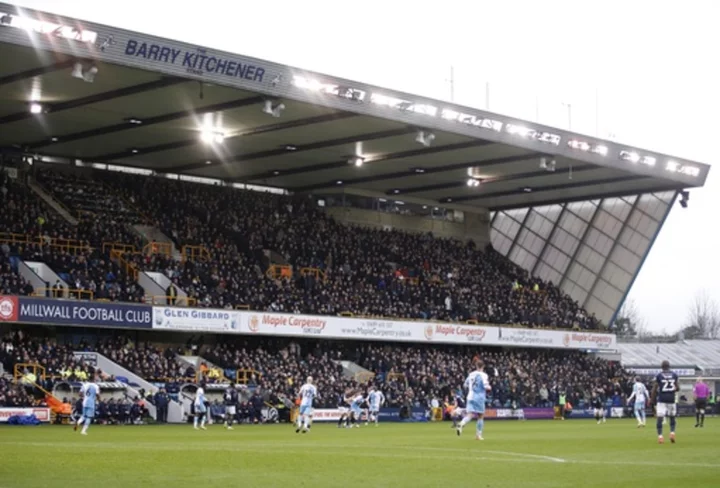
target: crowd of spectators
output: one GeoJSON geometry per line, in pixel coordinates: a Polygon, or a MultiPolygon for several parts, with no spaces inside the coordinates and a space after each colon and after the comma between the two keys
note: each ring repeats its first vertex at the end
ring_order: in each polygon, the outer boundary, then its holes
{"type": "Polygon", "coordinates": [[[34,406],[38,404],[38,402],[33,396],[28,393],[28,390],[21,385],[13,383],[9,378],[4,378],[0,376],[0,407],[23,407],[34,406]]]}
{"type": "MultiPolygon", "coordinates": [[[[347,392],[374,384],[384,392],[388,406],[427,406],[434,400],[442,401],[462,393],[462,385],[476,358],[484,359],[492,388],[487,402],[494,407],[554,406],[563,393],[572,404],[582,406],[594,392],[602,391],[606,398],[624,398],[629,392],[631,377],[619,364],[576,352],[545,350],[504,349],[429,345],[414,345],[297,340],[251,337],[200,346],[198,350],[202,357],[224,369],[222,376],[214,381],[237,381],[250,389],[260,391],[266,402],[293,399],[308,375],[315,378],[319,393],[317,407],[336,407],[347,392]],[[365,369],[360,374],[348,375],[340,364],[344,360],[351,361],[365,369]]],[[[72,350],[97,351],[149,381],[176,386],[197,381],[194,369],[182,366],[176,357],[178,349],[164,349],[145,343],[138,345],[126,339],[103,340],[72,346],[57,344],[51,339],[29,337],[19,331],[0,340],[0,361],[9,373],[16,363],[40,363],[50,379],[86,380],[92,369],[73,358],[72,350]]],[[[51,391],[52,382],[44,385],[51,391]]]]}
{"type": "Polygon", "coordinates": [[[248,384],[289,397],[295,394],[308,375],[315,377],[320,397],[318,401],[321,406],[335,407],[347,391],[374,383],[384,392],[389,406],[426,406],[434,399],[441,401],[461,393],[464,380],[473,367],[473,360],[479,357],[485,361],[493,390],[487,401],[494,407],[525,406],[554,406],[562,393],[573,403],[581,405],[590,398],[593,391],[602,391],[606,398],[625,395],[632,379],[618,364],[579,353],[563,351],[486,349],[444,346],[380,345],[369,343],[291,341],[286,339],[251,339],[204,347],[203,356],[227,369],[226,375],[231,377],[237,370],[248,384]],[[351,360],[370,373],[348,377],[344,375],[340,360],[351,360]]]}
{"type": "Polygon", "coordinates": [[[36,294],[59,297],[90,298],[117,301],[141,302],[144,298],[144,290],[110,258],[103,246],[104,242],[120,242],[139,246],[141,241],[137,235],[129,230],[125,220],[115,220],[113,212],[99,216],[85,212],[77,212],[77,224],[73,225],[48,206],[23,183],[5,176],[2,181],[3,212],[0,212],[0,226],[6,234],[2,236],[4,240],[0,247],[0,291],[7,288],[12,294],[25,295],[36,294]],[[34,290],[17,275],[17,270],[10,268],[10,256],[25,260],[43,262],[53,269],[64,282],[46,283],[45,290],[34,290]]]}
{"type": "Polygon", "coordinates": [[[69,345],[59,344],[53,339],[26,334],[21,329],[0,338],[0,362],[7,373],[14,374],[16,365],[21,365],[21,374],[31,373],[35,376],[36,382],[48,390],[52,390],[53,385],[56,380],[84,381],[92,377],[92,372],[89,366],[76,359],[73,353],[75,348],[69,345]],[[38,364],[43,367],[44,371],[36,371],[32,368],[32,364],[38,364]],[[44,378],[39,373],[44,373],[44,378]]]}
{"type": "Polygon", "coordinates": [[[95,298],[136,302],[144,300],[144,290],[103,249],[104,242],[120,242],[142,250],[142,240],[129,228],[132,223],[148,223],[160,229],[180,250],[185,246],[200,246],[209,252],[184,261],[166,254],[127,253],[122,257],[138,269],[162,272],[201,306],[228,308],[243,306],[254,310],[331,315],[347,313],[364,316],[519,324],[530,326],[597,328],[599,322],[555,286],[534,278],[492,249],[479,249],[471,242],[438,238],[428,234],[373,229],[337,223],[316,205],[314,198],[255,192],[168,179],[103,171],[75,174],[39,169],[34,176],[54,197],[65,204],[80,222],[73,227],[43,204],[24,184],[5,180],[3,198],[9,199],[11,211],[0,218],[10,231],[42,236],[42,240],[27,246],[17,246],[11,250],[23,258],[45,261],[73,288],[93,291],[95,298]],[[265,272],[272,263],[289,264],[295,271],[291,277],[268,276],[265,272]],[[87,246],[87,250],[52,244],[70,238],[87,246]],[[302,273],[303,268],[319,269],[319,273],[302,273]]]}
{"type": "Polygon", "coordinates": [[[588,316],[575,301],[551,284],[534,278],[490,248],[482,251],[473,244],[424,234],[379,230],[340,224],[328,216],[309,198],[237,190],[232,188],[191,183],[163,178],[97,172],[95,177],[104,179],[106,185],[127,196],[148,212],[156,225],[180,247],[184,245],[204,246],[210,253],[210,259],[180,263],[167,259],[138,263],[165,273],[201,304],[222,308],[245,304],[252,309],[285,312],[335,315],[346,311],[356,315],[439,320],[474,320],[493,323],[517,323],[522,325],[596,328],[598,323],[594,316],[588,316]],[[271,262],[291,265],[296,272],[291,279],[268,278],[264,272],[270,263],[269,255],[276,256],[271,262]],[[304,268],[321,269],[321,275],[298,273],[304,268]]]}
{"type": "Polygon", "coordinates": [[[197,379],[193,367],[184,366],[177,361],[175,352],[170,348],[163,350],[149,343],[137,344],[126,338],[119,337],[111,340],[101,341],[92,346],[86,346],[87,349],[99,352],[111,360],[126,368],[146,380],[152,382],[159,382],[178,383],[193,382],[197,379]]]}
{"type": "Polygon", "coordinates": [[[0,295],[30,295],[33,291],[33,287],[23,279],[11,262],[9,254],[10,250],[6,243],[0,246],[0,295]]]}

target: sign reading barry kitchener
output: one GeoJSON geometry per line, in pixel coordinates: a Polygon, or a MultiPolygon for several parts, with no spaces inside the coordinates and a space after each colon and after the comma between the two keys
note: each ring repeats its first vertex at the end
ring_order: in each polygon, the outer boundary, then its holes
{"type": "Polygon", "coordinates": [[[152,307],[145,305],[138,305],[114,303],[49,299],[34,297],[19,297],[19,322],[36,323],[55,325],[88,326],[122,328],[152,328],[152,307]]]}

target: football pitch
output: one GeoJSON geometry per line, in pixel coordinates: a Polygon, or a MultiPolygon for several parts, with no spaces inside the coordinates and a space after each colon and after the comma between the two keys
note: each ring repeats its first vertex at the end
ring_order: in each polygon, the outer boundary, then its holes
{"type": "Polygon", "coordinates": [[[471,423],[459,439],[448,423],[408,424],[384,424],[356,429],[339,429],[333,424],[315,424],[309,434],[296,434],[290,425],[236,426],[234,431],[227,431],[220,425],[209,426],[207,431],[195,431],[189,426],[92,426],[88,436],[82,436],[67,426],[0,427],[0,488],[14,488],[63,486],[104,488],[159,486],[175,488],[205,486],[289,487],[471,487],[597,487],[620,486],[663,488],[683,486],[699,488],[720,486],[720,419],[707,419],[705,429],[693,428],[694,418],[679,419],[677,444],[666,443],[658,446],[652,418],[645,429],[636,429],[633,420],[609,420],[607,424],[596,425],[594,421],[487,421],[484,441],[474,441],[474,427],[471,423]]]}

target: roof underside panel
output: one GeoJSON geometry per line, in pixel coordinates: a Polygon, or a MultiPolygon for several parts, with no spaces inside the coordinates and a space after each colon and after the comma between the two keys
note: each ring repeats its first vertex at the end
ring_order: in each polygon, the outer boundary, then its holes
{"type": "Polygon", "coordinates": [[[632,284],[651,246],[675,200],[676,192],[669,191],[619,197],[606,197],[601,199],[560,203],[497,211],[492,218],[491,242],[496,250],[540,278],[558,285],[588,311],[595,314],[604,324],[610,323],[632,284]]]}

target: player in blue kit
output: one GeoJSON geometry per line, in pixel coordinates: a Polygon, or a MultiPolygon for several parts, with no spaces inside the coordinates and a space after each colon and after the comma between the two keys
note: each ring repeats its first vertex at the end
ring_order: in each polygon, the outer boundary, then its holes
{"type": "Polygon", "coordinates": [[[362,404],[366,401],[362,394],[359,391],[345,398],[345,400],[350,406],[350,428],[356,427],[360,427],[359,423],[362,413],[362,404]]]}
{"type": "Polygon", "coordinates": [[[298,433],[302,430],[303,434],[308,432],[313,413],[313,402],[317,394],[317,390],[313,384],[313,379],[310,375],[306,380],[306,384],[301,387],[299,394],[300,398],[300,406],[296,426],[296,433],[298,433]]]}
{"type": "Polygon", "coordinates": [[[204,383],[202,383],[197,389],[195,394],[194,405],[195,414],[194,419],[194,429],[198,430],[198,422],[200,419],[200,429],[206,430],[205,424],[207,417],[207,409],[206,404],[207,402],[204,391],[204,383]]]}
{"type": "MultiPolygon", "coordinates": [[[[100,390],[99,386],[93,381],[82,384],[80,393],[83,399],[82,402],[82,414],[74,426],[74,432],[83,423],[83,427],[80,434],[87,435],[87,431],[91,422],[95,415],[95,408],[96,402],[99,396],[100,390]]],[[[95,376],[95,381],[99,378],[100,373],[98,372],[95,376]]]]}
{"type": "Polygon", "coordinates": [[[665,360],[661,365],[662,371],[656,376],[652,394],[653,403],[657,402],[656,405],[656,423],[658,435],[658,443],[664,444],[663,429],[663,421],[666,416],[669,417],[670,429],[670,437],[671,443],[675,443],[675,434],[677,410],[676,399],[676,394],[679,390],[679,383],[677,374],[671,371],[669,361],[665,360]]]}
{"type": "Polygon", "coordinates": [[[641,381],[639,377],[636,377],[632,393],[628,399],[628,405],[630,405],[634,398],[634,413],[638,422],[638,428],[646,426],[646,414],[645,410],[647,401],[649,397],[649,393],[646,387],[641,381]]]}
{"type": "Polygon", "coordinates": [[[463,427],[472,420],[476,420],[476,440],[483,440],[482,431],[483,433],[486,393],[491,389],[487,374],[483,371],[484,367],[483,361],[478,360],[475,362],[476,370],[470,373],[466,380],[464,385],[468,392],[467,397],[466,414],[459,424],[456,430],[458,437],[462,434],[463,427]]]}
{"type": "Polygon", "coordinates": [[[366,426],[369,422],[373,422],[377,428],[378,424],[379,411],[385,400],[383,393],[374,387],[371,387],[369,391],[368,396],[366,400],[369,407],[368,416],[366,420],[366,426]]]}

